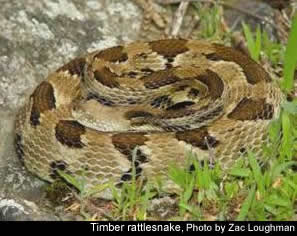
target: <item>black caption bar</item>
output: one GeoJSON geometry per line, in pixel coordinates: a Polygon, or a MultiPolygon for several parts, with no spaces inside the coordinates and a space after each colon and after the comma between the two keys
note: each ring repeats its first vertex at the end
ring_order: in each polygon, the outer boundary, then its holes
{"type": "Polygon", "coordinates": [[[235,232],[236,233],[244,232],[249,233],[260,233],[267,234],[283,232],[296,234],[297,230],[297,222],[223,222],[219,221],[207,222],[193,222],[171,221],[164,221],[160,222],[156,221],[115,221],[93,222],[38,222],[0,222],[0,230],[7,230],[11,233],[18,231],[22,233],[36,231],[36,232],[53,233],[67,233],[67,235],[72,232],[79,233],[95,235],[104,232],[116,234],[123,232],[173,232],[185,234],[194,232],[197,233],[201,232],[206,233],[215,233],[222,234],[235,232]]]}

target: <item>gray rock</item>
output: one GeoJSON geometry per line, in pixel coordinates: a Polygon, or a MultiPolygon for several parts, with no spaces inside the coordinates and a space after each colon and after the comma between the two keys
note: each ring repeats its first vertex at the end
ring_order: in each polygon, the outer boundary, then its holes
{"type": "Polygon", "coordinates": [[[8,200],[9,199],[4,199],[0,201],[0,221],[9,221],[24,220],[28,220],[30,219],[25,211],[23,206],[17,203],[12,199],[8,200]]]}
{"type": "Polygon", "coordinates": [[[43,187],[45,183],[27,172],[17,158],[14,148],[14,123],[17,110],[23,105],[25,100],[39,82],[43,80],[49,73],[76,56],[83,55],[96,49],[101,49],[137,39],[141,21],[141,12],[131,1],[111,0],[88,0],[84,1],[76,0],[2,0],[0,12],[0,124],[0,220],[58,220],[54,213],[44,207],[43,196],[43,187]]]}

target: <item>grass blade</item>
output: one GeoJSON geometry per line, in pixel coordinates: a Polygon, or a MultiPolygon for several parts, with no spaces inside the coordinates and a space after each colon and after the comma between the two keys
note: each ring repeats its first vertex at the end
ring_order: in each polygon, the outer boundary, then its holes
{"type": "Polygon", "coordinates": [[[254,185],[249,193],[247,197],[243,203],[240,211],[239,214],[236,219],[238,221],[242,221],[246,219],[248,213],[253,201],[255,196],[256,186],[254,185]]]}
{"type": "Polygon", "coordinates": [[[296,67],[297,61],[297,13],[293,18],[292,22],[291,31],[289,35],[288,41],[285,54],[284,63],[284,79],[282,85],[286,92],[291,92],[289,91],[293,88],[293,84],[294,72],[296,67]]]}
{"type": "Polygon", "coordinates": [[[292,141],[291,128],[292,130],[290,119],[288,113],[284,111],[282,114],[282,130],[283,134],[282,147],[283,150],[285,155],[290,158],[292,157],[292,152],[293,152],[292,148],[292,144],[291,139],[292,141]]]}
{"type": "Polygon", "coordinates": [[[254,55],[254,59],[258,62],[259,62],[260,54],[261,50],[262,40],[261,41],[262,36],[261,31],[259,26],[257,27],[256,36],[255,47],[254,51],[255,51],[254,55]]]}
{"type": "Polygon", "coordinates": [[[264,194],[264,180],[263,176],[261,172],[261,169],[256,159],[252,153],[250,151],[248,154],[248,158],[250,166],[251,166],[254,178],[257,184],[257,186],[261,194],[264,194]]]}

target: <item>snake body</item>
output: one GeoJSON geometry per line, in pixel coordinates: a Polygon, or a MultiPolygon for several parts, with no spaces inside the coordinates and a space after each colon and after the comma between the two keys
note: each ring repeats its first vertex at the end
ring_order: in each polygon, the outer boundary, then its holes
{"type": "Polygon", "coordinates": [[[270,121],[278,117],[282,96],[280,90],[262,67],[247,56],[232,48],[196,40],[176,39],[166,39],[150,42],[136,42],[90,53],[83,57],[76,58],[49,75],[47,79],[39,84],[17,116],[16,127],[16,148],[19,156],[29,171],[43,179],[52,182],[58,177],[57,169],[75,176],[84,176],[89,187],[109,181],[120,183],[131,180],[133,167],[136,171],[136,177],[142,177],[162,176],[166,181],[170,162],[180,166],[185,164],[189,152],[199,160],[212,160],[219,163],[224,169],[228,168],[237,160],[244,157],[247,151],[252,150],[259,159],[263,155],[261,146],[268,140],[267,130],[270,121]]]}

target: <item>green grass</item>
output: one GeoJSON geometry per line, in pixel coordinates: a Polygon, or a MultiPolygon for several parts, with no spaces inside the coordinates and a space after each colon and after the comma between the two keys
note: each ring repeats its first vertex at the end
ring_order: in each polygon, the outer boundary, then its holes
{"type": "Polygon", "coordinates": [[[258,25],[255,35],[254,35],[249,26],[243,22],[242,23],[242,27],[243,31],[246,41],[248,50],[250,55],[255,61],[259,62],[261,58],[261,56],[265,56],[268,59],[272,66],[276,66],[279,62],[284,60],[285,52],[285,47],[281,44],[272,40],[271,40],[266,31],[261,31],[260,27],[258,25]]]}
{"type": "Polygon", "coordinates": [[[180,187],[179,198],[180,198],[179,202],[180,216],[184,215],[185,212],[190,211],[193,216],[197,219],[201,218],[201,214],[200,210],[198,206],[201,204],[207,204],[211,201],[217,199],[217,190],[219,189],[218,182],[220,175],[219,167],[216,166],[214,169],[210,169],[208,164],[206,162],[202,165],[196,161],[196,158],[190,154],[188,159],[189,163],[185,165],[187,167],[179,167],[172,164],[169,169],[169,178],[176,184],[180,187]],[[191,165],[196,170],[189,171],[191,165]],[[196,204],[192,204],[193,201],[196,204]]]}
{"type": "MultiPolygon", "coordinates": [[[[242,159],[226,172],[217,164],[211,169],[207,163],[202,164],[197,162],[195,157],[191,153],[184,167],[170,165],[168,176],[179,188],[174,197],[176,201],[176,209],[165,219],[172,220],[291,220],[297,219],[297,173],[296,169],[297,165],[297,98],[292,101],[284,101],[279,119],[272,122],[269,130],[270,144],[263,148],[268,158],[263,166],[259,164],[253,153],[248,152],[246,162],[242,159]],[[191,166],[194,167],[192,171],[188,171],[191,166]]],[[[164,195],[161,179],[145,184],[133,177],[131,183],[124,183],[121,190],[108,185],[99,186],[92,190],[85,190],[85,181],[75,179],[61,172],[62,177],[81,191],[77,198],[83,206],[85,199],[92,197],[93,194],[110,186],[113,194],[112,208],[109,215],[109,219],[120,220],[152,220],[159,219],[156,212],[151,211],[149,207],[153,199],[164,195]]],[[[257,62],[264,54],[274,67],[283,61],[284,66],[281,86],[285,94],[293,90],[293,77],[297,61],[297,15],[292,22],[292,27],[286,47],[269,39],[266,33],[257,28],[255,37],[247,25],[243,23],[243,29],[250,54],[257,62]]],[[[208,15],[204,11],[202,15],[205,22],[201,33],[203,38],[216,37],[220,34],[215,27],[218,23],[217,11],[215,7],[208,15]]],[[[83,209],[80,213],[87,219],[91,217],[83,209]]]]}
{"type": "Polygon", "coordinates": [[[290,92],[292,90],[293,86],[294,70],[295,72],[297,61],[297,45],[296,47],[297,41],[297,13],[292,20],[292,22],[291,31],[289,36],[285,54],[284,63],[284,79],[282,85],[286,92],[290,92]]]}
{"type": "Polygon", "coordinates": [[[297,185],[296,180],[297,174],[292,171],[291,167],[297,164],[295,161],[281,161],[276,159],[263,171],[252,153],[248,153],[248,166],[245,166],[243,162],[239,162],[225,175],[218,165],[213,169],[209,169],[208,165],[200,166],[196,163],[195,166],[195,171],[189,172],[187,168],[183,169],[179,167],[171,167],[169,173],[171,179],[182,188],[178,196],[180,209],[179,214],[180,220],[186,213],[191,215],[190,220],[207,220],[211,211],[213,215],[211,219],[220,220],[288,220],[296,214],[294,211],[296,203],[297,185]],[[239,212],[234,212],[234,205],[229,204],[234,201],[239,209],[239,212]]]}
{"type": "Polygon", "coordinates": [[[197,12],[197,14],[200,18],[200,21],[199,32],[197,36],[199,38],[211,40],[214,40],[221,39],[223,34],[221,27],[220,16],[221,14],[219,6],[215,5],[213,8],[206,7],[202,4],[198,3],[194,3],[195,8],[197,12]]]}
{"type": "Polygon", "coordinates": [[[247,43],[247,45],[251,58],[258,62],[259,62],[261,50],[262,42],[262,34],[260,30],[260,28],[258,25],[255,38],[254,37],[249,26],[244,23],[242,23],[242,26],[247,43]]]}
{"type": "MultiPolygon", "coordinates": [[[[112,190],[114,201],[114,215],[118,217],[122,220],[146,220],[147,209],[149,205],[149,201],[156,193],[152,189],[150,183],[144,185],[141,178],[139,182],[136,179],[136,173],[135,166],[136,165],[132,164],[132,179],[130,183],[124,182],[121,190],[112,186],[112,190]]],[[[135,162],[137,147],[133,151],[132,160],[133,164],[135,162]]]]}

